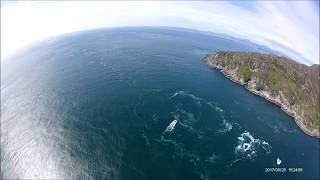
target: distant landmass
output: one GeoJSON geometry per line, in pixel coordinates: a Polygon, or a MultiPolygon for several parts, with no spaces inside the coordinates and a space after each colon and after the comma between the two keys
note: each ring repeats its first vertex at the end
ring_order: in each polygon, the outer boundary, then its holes
{"type": "Polygon", "coordinates": [[[319,129],[320,122],[319,103],[320,65],[316,64],[309,66],[303,65],[285,57],[269,54],[264,54],[253,52],[219,51],[215,53],[207,55],[203,58],[205,64],[206,64],[210,67],[220,70],[225,76],[233,81],[243,85],[250,91],[255,94],[263,97],[281,107],[281,109],[294,118],[298,126],[308,135],[320,138],[319,129]]]}

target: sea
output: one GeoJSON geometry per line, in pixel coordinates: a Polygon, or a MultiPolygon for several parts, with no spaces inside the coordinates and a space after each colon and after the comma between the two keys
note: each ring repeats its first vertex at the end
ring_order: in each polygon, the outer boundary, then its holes
{"type": "Polygon", "coordinates": [[[120,28],[99,29],[76,32],[50,38],[36,43],[1,61],[1,179],[135,179],[139,180],[166,179],[205,179],[319,179],[319,139],[304,134],[295,123],[293,118],[284,113],[279,107],[247,91],[244,87],[229,80],[217,70],[207,67],[201,59],[207,54],[222,50],[243,51],[252,51],[264,53],[276,53],[269,49],[244,39],[238,39],[225,35],[180,28],[162,27],[124,27],[120,28]]]}

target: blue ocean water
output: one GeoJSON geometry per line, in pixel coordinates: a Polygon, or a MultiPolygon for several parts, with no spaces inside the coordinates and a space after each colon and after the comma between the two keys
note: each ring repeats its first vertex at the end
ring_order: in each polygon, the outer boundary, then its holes
{"type": "Polygon", "coordinates": [[[46,40],[1,62],[1,179],[19,178],[82,179],[236,179],[244,178],[265,179],[319,179],[319,140],[305,135],[288,115],[282,112],[280,108],[250,93],[243,87],[228,80],[218,71],[209,68],[201,62],[204,55],[219,50],[232,50],[270,52],[267,48],[243,41],[190,30],[171,28],[156,28],[133,27],[127,28],[101,29],[74,33],[46,40]],[[286,168],[286,172],[271,172],[271,168],[286,168]],[[298,168],[300,172],[289,172],[289,168],[298,168]],[[281,159],[281,164],[276,164],[277,158],[281,159]]]}

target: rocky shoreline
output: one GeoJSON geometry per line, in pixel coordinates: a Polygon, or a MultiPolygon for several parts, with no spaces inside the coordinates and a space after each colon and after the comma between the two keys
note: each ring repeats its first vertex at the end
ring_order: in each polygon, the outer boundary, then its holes
{"type": "Polygon", "coordinates": [[[276,98],[272,97],[268,91],[260,91],[256,90],[254,86],[249,82],[245,82],[236,75],[236,71],[234,70],[226,70],[221,66],[212,63],[205,57],[202,61],[211,68],[215,69],[219,71],[227,78],[234,82],[239,84],[243,86],[249,91],[255,95],[262,97],[268,101],[280,107],[285,113],[294,118],[295,122],[304,133],[312,137],[320,138],[320,136],[318,133],[314,133],[308,130],[302,122],[303,122],[303,120],[301,116],[299,116],[297,112],[296,112],[284,103],[278,98],[276,98]]]}

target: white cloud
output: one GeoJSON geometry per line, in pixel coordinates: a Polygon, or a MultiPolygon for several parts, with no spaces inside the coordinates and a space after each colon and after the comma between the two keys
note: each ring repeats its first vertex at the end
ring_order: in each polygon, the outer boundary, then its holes
{"type": "Polygon", "coordinates": [[[48,37],[68,32],[105,27],[128,26],[172,26],[196,29],[228,34],[232,36],[248,39],[252,41],[269,47],[278,50],[299,61],[306,64],[319,63],[319,7],[315,7],[316,3],[311,1],[283,2],[258,1],[252,2],[233,3],[221,1],[210,2],[206,1],[202,2],[186,2],[176,1],[172,2],[142,1],[117,2],[107,1],[96,1],[90,2],[86,1],[54,2],[21,2],[6,4],[4,6],[2,0],[1,13],[1,59],[26,46],[38,40],[48,37]]]}

